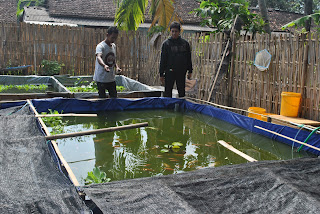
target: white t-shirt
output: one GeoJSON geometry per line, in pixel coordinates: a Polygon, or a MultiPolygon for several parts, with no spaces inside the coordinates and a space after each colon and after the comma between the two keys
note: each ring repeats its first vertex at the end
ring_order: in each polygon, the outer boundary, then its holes
{"type": "Polygon", "coordinates": [[[99,64],[97,58],[96,59],[95,66],[95,70],[93,78],[93,81],[106,83],[115,81],[115,77],[116,55],[116,45],[112,42],[111,47],[107,45],[105,41],[102,41],[97,45],[96,50],[96,54],[101,53],[103,53],[101,57],[106,65],[108,65],[111,71],[107,72],[104,68],[104,67],[99,64]]]}

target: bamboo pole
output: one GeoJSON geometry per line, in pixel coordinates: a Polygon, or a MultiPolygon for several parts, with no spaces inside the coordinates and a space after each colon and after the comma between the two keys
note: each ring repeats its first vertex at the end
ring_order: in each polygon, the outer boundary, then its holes
{"type": "Polygon", "coordinates": [[[221,145],[235,153],[244,158],[250,162],[256,162],[257,160],[253,158],[238,150],[224,141],[223,140],[219,140],[218,143],[221,144],[221,145]]]}
{"type": "Polygon", "coordinates": [[[46,140],[52,140],[66,138],[80,136],[86,135],[97,134],[107,132],[111,132],[123,130],[136,128],[148,126],[148,122],[143,122],[145,123],[141,123],[126,125],[118,127],[113,127],[100,129],[87,131],[71,133],[62,134],[49,136],[46,136],[46,140]]]}
{"type": "MultiPolygon", "coordinates": [[[[210,101],[212,93],[216,83],[218,77],[223,63],[223,61],[226,55],[230,41],[230,38],[229,38],[226,45],[222,58],[220,62],[219,67],[214,80],[209,96],[207,100],[208,101],[210,101]]],[[[233,33],[235,24],[238,18],[238,14],[235,18],[231,31],[230,35],[234,34],[233,33]]]]}
{"type": "Polygon", "coordinates": [[[71,113],[67,114],[39,114],[35,116],[39,118],[42,117],[54,117],[67,116],[82,117],[97,117],[97,114],[80,114],[71,113]]]}
{"type": "Polygon", "coordinates": [[[264,128],[258,126],[254,126],[254,127],[262,130],[276,135],[292,141],[298,143],[302,145],[307,146],[318,151],[320,151],[320,148],[318,148],[309,144],[305,143],[289,137],[278,133],[264,128]]]}
{"type": "MultiPolygon", "coordinates": [[[[80,186],[80,185],[78,181],[75,176],[70,167],[63,157],[60,151],[56,142],[52,140],[51,142],[54,148],[56,153],[60,160],[62,164],[66,170],[70,178],[70,179],[75,186],[80,186]]],[[[49,131],[41,118],[38,118],[39,121],[43,129],[47,135],[48,136],[50,136],[51,135],[49,131]]],[[[30,100],[27,100],[27,102],[29,105],[31,109],[32,109],[36,116],[40,114],[38,113],[30,100]]]]}

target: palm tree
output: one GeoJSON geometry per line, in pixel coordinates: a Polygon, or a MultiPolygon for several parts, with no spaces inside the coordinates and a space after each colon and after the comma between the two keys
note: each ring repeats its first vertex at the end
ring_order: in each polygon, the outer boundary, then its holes
{"type": "Polygon", "coordinates": [[[146,10],[149,2],[151,4],[149,12],[152,18],[152,23],[150,28],[157,24],[165,29],[168,28],[169,24],[173,21],[181,21],[175,9],[175,0],[117,0],[118,6],[115,17],[115,23],[120,29],[125,30],[137,30],[140,24],[145,21],[146,10]]]}

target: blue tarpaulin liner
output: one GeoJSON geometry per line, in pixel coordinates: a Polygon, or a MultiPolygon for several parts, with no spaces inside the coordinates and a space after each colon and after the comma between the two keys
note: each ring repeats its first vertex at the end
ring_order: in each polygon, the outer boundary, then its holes
{"type": "MultiPolygon", "coordinates": [[[[183,99],[171,98],[162,98],[145,98],[132,100],[130,99],[121,99],[91,100],[69,99],[59,98],[35,100],[32,101],[38,112],[47,112],[49,108],[60,112],[63,110],[64,113],[82,113],[108,111],[118,111],[138,109],[174,109],[178,105],[180,109],[188,111],[193,111],[207,115],[224,121],[243,128],[249,131],[266,136],[273,139],[297,147],[301,145],[292,141],[253,127],[256,125],[264,128],[284,135],[302,142],[307,138],[310,132],[289,127],[266,122],[242,115],[226,110],[207,105],[193,103],[183,99]]],[[[308,143],[318,148],[320,147],[320,138],[316,133],[309,138],[308,143]]],[[[303,150],[310,152],[320,156],[320,152],[304,145],[303,150]]]]}

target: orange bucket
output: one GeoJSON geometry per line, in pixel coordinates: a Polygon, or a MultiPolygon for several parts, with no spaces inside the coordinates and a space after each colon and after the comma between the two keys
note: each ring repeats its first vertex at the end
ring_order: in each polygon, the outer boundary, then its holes
{"type": "Polygon", "coordinates": [[[289,117],[298,117],[300,105],[301,99],[301,95],[300,93],[288,92],[282,92],[281,95],[281,104],[280,115],[286,116],[289,117]]]}
{"type": "Polygon", "coordinates": [[[249,107],[248,110],[249,111],[248,116],[249,117],[257,119],[262,120],[262,119],[261,115],[257,115],[260,114],[264,114],[266,113],[266,109],[258,107],[249,107]],[[256,113],[258,114],[253,114],[256,113]]]}

